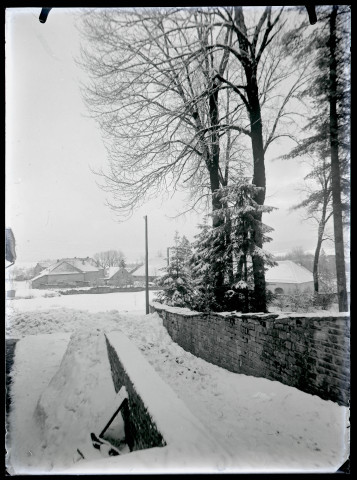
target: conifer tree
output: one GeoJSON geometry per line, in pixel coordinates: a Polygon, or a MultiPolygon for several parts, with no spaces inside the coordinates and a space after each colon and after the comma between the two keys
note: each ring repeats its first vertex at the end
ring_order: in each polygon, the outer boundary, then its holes
{"type": "Polygon", "coordinates": [[[190,243],[185,236],[181,237],[176,231],[174,239],[175,245],[170,248],[169,262],[167,266],[160,270],[164,273],[156,280],[156,284],[164,289],[158,292],[157,292],[155,300],[161,303],[164,303],[171,306],[192,308],[192,297],[193,293],[189,271],[187,264],[191,254],[191,248],[190,243]]]}
{"type": "Polygon", "coordinates": [[[216,311],[228,310],[253,311],[261,311],[260,300],[255,298],[254,283],[254,276],[252,266],[254,260],[258,257],[263,261],[266,267],[273,266],[275,263],[271,255],[260,247],[255,241],[254,233],[258,227],[261,231],[264,243],[271,240],[266,234],[273,230],[258,220],[262,213],[269,213],[273,208],[265,205],[261,205],[255,200],[258,188],[246,179],[243,179],[234,186],[221,188],[219,194],[225,207],[221,209],[220,213],[227,220],[217,227],[202,226],[194,246],[194,252],[191,262],[193,279],[196,286],[195,306],[216,311]],[[217,275],[216,270],[216,265],[220,265],[222,270],[226,272],[221,294],[217,295],[215,287],[217,275]],[[228,274],[233,263],[233,276],[228,274]],[[228,217],[229,219],[229,238],[227,234],[228,217]]]}

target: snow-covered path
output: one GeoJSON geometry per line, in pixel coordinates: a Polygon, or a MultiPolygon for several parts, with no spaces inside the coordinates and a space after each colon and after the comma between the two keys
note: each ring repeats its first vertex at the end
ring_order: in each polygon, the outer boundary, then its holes
{"type": "MultiPolygon", "coordinates": [[[[10,418],[12,425],[11,435],[12,463],[15,469],[52,468],[54,473],[74,461],[67,453],[76,450],[76,445],[68,445],[72,440],[66,437],[66,428],[62,429],[55,449],[51,444],[44,449],[38,448],[36,454],[26,456],[29,444],[33,439],[34,418],[31,414],[41,393],[45,391],[49,382],[58,369],[71,332],[78,331],[87,332],[121,330],[141,351],[148,361],[229,454],[235,471],[286,472],[300,471],[335,472],[348,456],[348,409],[273,381],[231,373],[190,354],[173,342],[156,314],[146,315],[137,311],[141,299],[138,295],[136,305],[118,294],[84,295],[14,301],[12,310],[7,322],[7,334],[17,338],[25,337],[18,344],[15,358],[13,395],[14,409],[10,418]],[[68,446],[62,453],[57,450],[62,443],[68,446]],[[123,306],[117,310],[111,309],[115,303],[123,306]],[[38,359],[34,353],[37,343],[38,359]]],[[[89,381],[78,379],[81,401],[86,398],[88,403],[95,402],[95,395],[89,381]]],[[[93,350],[93,343],[88,340],[87,348],[81,349],[83,363],[93,350]]],[[[120,473],[120,458],[108,459],[107,465],[115,465],[120,473]]],[[[71,405],[79,405],[74,388],[71,405]]],[[[69,417],[63,416],[62,423],[69,422],[69,417]]],[[[86,430],[83,418],[79,428],[86,430]]]]}

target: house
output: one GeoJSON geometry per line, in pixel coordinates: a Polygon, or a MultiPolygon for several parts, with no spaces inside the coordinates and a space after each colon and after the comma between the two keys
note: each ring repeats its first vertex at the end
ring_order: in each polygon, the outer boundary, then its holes
{"type": "MultiPolygon", "coordinates": [[[[163,274],[162,268],[167,267],[167,257],[157,257],[148,260],[148,281],[151,282],[155,281],[155,279],[163,274]]],[[[145,264],[135,268],[131,273],[135,283],[138,284],[145,284],[146,279],[145,264]]]]}
{"type": "Polygon", "coordinates": [[[55,263],[53,260],[49,260],[51,261],[42,261],[37,263],[34,268],[33,274],[35,277],[39,275],[41,272],[55,263]]]}
{"type": "Polygon", "coordinates": [[[133,276],[123,267],[109,267],[107,271],[107,275],[103,280],[105,285],[117,286],[118,287],[133,286],[134,282],[133,276]]]}
{"type": "Polygon", "coordinates": [[[288,260],[277,261],[278,265],[271,268],[266,272],[265,276],[267,289],[277,294],[292,294],[298,292],[302,292],[306,291],[313,292],[314,290],[313,273],[304,267],[295,263],[295,262],[288,260]]]}
{"type": "Polygon", "coordinates": [[[43,270],[31,280],[31,288],[71,287],[88,286],[94,286],[99,284],[101,279],[104,275],[104,269],[96,266],[94,260],[87,258],[71,258],[59,260],[43,270]]]}

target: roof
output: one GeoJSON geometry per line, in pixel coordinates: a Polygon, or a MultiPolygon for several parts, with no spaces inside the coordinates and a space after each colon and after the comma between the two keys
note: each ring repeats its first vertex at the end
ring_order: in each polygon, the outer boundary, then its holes
{"type": "Polygon", "coordinates": [[[57,275],[60,274],[70,274],[87,272],[94,271],[98,272],[101,269],[92,265],[89,260],[83,259],[78,259],[74,258],[74,259],[61,260],[57,262],[53,263],[48,267],[41,271],[39,275],[31,279],[31,281],[35,280],[44,276],[51,274],[52,272],[57,275]],[[66,270],[56,271],[59,266],[64,264],[71,265],[77,272],[69,268],[67,272],[66,270]]]}
{"type": "Polygon", "coordinates": [[[277,261],[278,265],[271,268],[266,272],[265,277],[267,283],[287,283],[298,284],[302,283],[313,282],[313,273],[304,267],[290,260],[286,260],[282,261],[277,261]]]}
{"type": "Polygon", "coordinates": [[[127,273],[129,272],[123,267],[116,266],[114,267],[109,267],[107,270],[107,276],[104,278],[109,279],[113,277],[113,276],[121,270],[122,270],[127,273]]]}
{"type": "MultiPolygon", "coordinates": [[[[163,272],[159,269],[166,267],[167,265],[167,258],[165,257],[155,257],[157,258],[149,259],[148,262],[148,276],[160,276],[163,272]]],[[[145,264],[140,266],[135,270],[131,272],[131,273],[133,277],[139,277],[145,276],[145,264]]]]}
{"type": "Polygon", "coordinates": [[[98,271],[101,269],[96,266],[94,266],[91,259],[84,259],[75,258],[71,259],[65,259],[66,262],[77,268],[83,272],[92,271],[98,271]]]}

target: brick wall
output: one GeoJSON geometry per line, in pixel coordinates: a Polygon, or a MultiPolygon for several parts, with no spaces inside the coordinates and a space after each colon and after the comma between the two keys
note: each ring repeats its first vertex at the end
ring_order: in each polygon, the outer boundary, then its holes
{"type": "Polygon", "coordinates": [[[186,350],[203,359],[233,372],[256,376],[279,381],[287,385],[295,387],[307,393],[317,395],[326,400],[331,400],[345,406],[349,406],[350,388],[350,320],[347,314],[322,315],[310,314],[288,314],[284,315],[272,314],[205,314],[174,309],[154,302],[150,307],[152,313],[156,311],[163,319],[163,323],[173,340],[186,350]]]}

